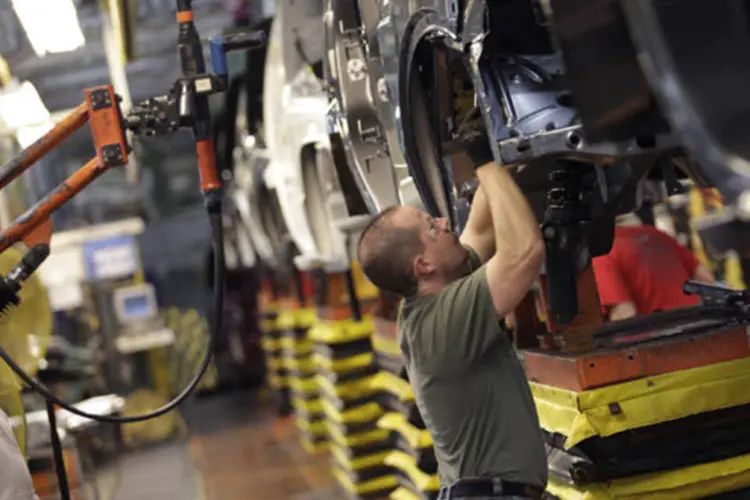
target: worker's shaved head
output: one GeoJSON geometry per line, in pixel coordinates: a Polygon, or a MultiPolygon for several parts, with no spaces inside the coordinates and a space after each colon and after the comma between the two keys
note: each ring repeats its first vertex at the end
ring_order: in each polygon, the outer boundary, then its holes
{"type": "Polygon", "coordinates": [[[420,237],[419,220],[419,210],[410,207],[394,206],[384,210],[370,222],[362,232],[358,245],[358,259],[367,278],[376,286],[382,290],[404,296],[410,296],[417,292],[418,282],[414,272],[414,259],[423,249],[424,245],[420,237]]]}

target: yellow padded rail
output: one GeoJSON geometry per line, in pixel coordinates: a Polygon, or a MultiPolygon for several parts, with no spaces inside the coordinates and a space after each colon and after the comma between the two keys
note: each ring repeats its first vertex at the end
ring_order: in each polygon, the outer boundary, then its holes
{"type": "Polygon", "coordinates": [[[405,416],[399,413],[391,412],[384,415],[378,420],[377,427],[382,429],[386,429],[393,432],[398,432],[407,442],[411,448],[416,449],[430,448],[434,443],[427,429],[419,429],[410,424],[405,416]]]}
{"type": "Polygon", "coordinates": [[[357,457],[350,459],[347,454],[344,448],[334,444],[331,447],[332,454],[338,465],[343,469],[353,471],[358,471],[360,470],[384,465],[386,458],[391,451],[386,451],[364,456],[357,457]]]}
{"type": "Polygon", "coordinates": [[[398,483],[396,476],[388,475],[365,481],[355,485],[343,471],[339,467],[333,467],[333,474],[341,486],[351,494],[361,496],[370,494],[396,487],[398,483]]]}
{"type": "Polygon", "coordinates": [[[379,387],[376,383],[378,374],[351,381],[337,383],[335,384],[323,375],[319,373],[315,377],[317,384],[322,390],[331,395],[343,400],[350,400],[370,396],[379,391],[379,387]]]}
{"type": "Polygon", "coordinates": [[[370,316],[364,316],[360,322],[349,319],[323,322],[318,322],[310,329],[309,334],[311,338],[318,342],[331,345],[336,344],[348,343],[370,338],[374,330],[372,319],[370,316]]]}
{"type": "Polygon", "coordinates": [[[309,421],[304,418],[298,417],[296,419],[296,424],[298,428],[312,436],[321,437],[327,436],[328,432],[328,428],[325,421],[321,420],[315,421],[309,421]]]}
{"type": "Polygon", "coordinates": [[[311,352],[314,346],[314,342],[308,338],[296,338],[285,336],[278,340],[278,346],[282,349],[294,352],[297,355],[303,355],[311,352]]]}
{"type": "Polygon", "coordinates": [[[750,357],[737,360],[661,375],[582,392],[575,392],[534,383],[530,383],[543,429],[566,436],[565,448],[569,448],[588,438],[596,436],[605,437],[629,430],[683,418],[694,415],[750,403],[750,357]],[[618,405],[618,410],[614,416],[610,405],[618,405]]]}
{"type": "Polygon", "coordinates": [[[373,353],[368,352],[341,359],[330,359],[319,353],[314,353],[312,356],[317,366],[334,373],[343,374],[366,368],[372,366],[374,359],[373,353]]]}
{"type": "Polygon", "coordinates": [[[292,310],[285,309],[279,312],[276,318],[276,328],[284,330],[289,330],[297,328],[309,328],[318,323],[318,320],[316,310],[312,308],[304,308],[306,309],[292,310]]]}
{"type": "Polygon", "coordinates": [[[284,309],[279,312],[276,318],[276,328],[280,330],[286,330],[295,329],[297,321],[296,318],[296,311],[284,309]]]}
{"type": "Polygon", "coordinates": [[[316,380],[316,376],[302,379],[295,377],[289,377],[289,383],[291,388],[296,391],[303,394],[317,394],[319,389],[316,380]]]}
{"type": "Polygon", "coordinates": [[[378,391],[391,393],[398,397],[401,401],[409,403],[414,401],[414,397],[412,389],[408,381],[394,374],[385,371],[381,371],[374,377],[373,382],[378,391]]]}
{"type": "Polygon", "coordinates": [[[323,400],[319,398],[311,399],[308,400],[296,397],[298,398],[292,398],[291,403],[293,408],[298,411],[313,415],[315,414],[319,414],[324,413],[323,400]]]}
{"type": "Polygon", "coordinates": [[[275,318],[273,319],[264,319],[260,321],[260,328],[262,332],[267,333],[275,330],[277,326],[276,325],[276,320],[275,318]]]}
{"type": "Polygon", "coordinates": [[[262,348],[267,352],[273,352],[281,350],[281,344],[279,340],[267,337],[262,337],[261,342],[262,348]]]}
{"type": "Polygon", "coordinates": [[[750,454],[721,461],[698,465],[672,471],[640,475],[635,477],[615,480],[609,483],[599,484],[586,488],[576,488],[550,480],[546,491],[563,500],[697,500],[726,492],[750,487],[750,454]]]}
{"type": "Polygon", "coordinates": [[[395,450],[390,452],[388,456],[385,460],[385,464],[390,466],[402,472],[407,475],[416,488],[422,491],[437,491],[440,487],[440,482],[437,475],[428,474],[419,469],[415,459],[404,452],[399,450],[395,450]]]}
{"type": "Polygon", "coordinates": [[[378,429],[370,431],[346,435],[332,422],[326,421],[327,425],[327,429],[332,441],[343,447],[353,448],[382,442],[387,440],[389,436],[388,431],[378,429]]]}
{"type": "Polygon", "coordinates": [[[374,402],[371,402],[357,407],[348,409],[342,412],[337,409],[326,400],[321,399],[321,404],[323,411],[330,420],[342,424],[361,424],[373,421],[382,415],[384,411],[380,405],[374,402]]]}
{"type": "Polygon", "coordinates": [[[303,450],[309,454],[316,454],[326,452],[330,449],[330,443],[327,441],[313,442],[303,437],[298,440],[303,450]]]}

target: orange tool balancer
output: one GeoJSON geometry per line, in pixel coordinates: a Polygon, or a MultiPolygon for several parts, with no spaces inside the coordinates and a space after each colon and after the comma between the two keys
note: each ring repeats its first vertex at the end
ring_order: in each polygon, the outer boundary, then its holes
{"type": "Polygon", "coordinates": [[[38,243],[48,244],[51,233],[50,215],[109,168],[126,165],[128,157],[128,152],[118,100],[110,84],[85,90],[85,101],[50,131],[26,149],[18,156],[0,168],[0,188],[4,187],[83,125],[89,121],[97,155],[87,163],[0,233],[0,253],[21,240],[31,247],[38,243]]]}
{"type": "Polygon", "coordinates": [[[226,51],[261,47],[265,42],[264,34],[257,32],[217,38],[210,41],[214,73],[207,73],[200,38],[193,22],[192,0],[177,0],[178,7],[177,18],[179,29],[178,48],[183,76],[178,79],[168,93],[138,103],[125,117],[119,107],[119,99],[110,84],[85,90],[85,100],[51,130],[12,160],[0,168],[0,189],[6,186],[42,157],[88,122],[91,129],[97,155],[0,233],[0,252],[21,241],[31,248],[39,244],[49,245],[52,230],[50,215],[108,169],[127,165],[129,149],[124,131],[129,130],[136,134],[149,136],[167,134],[185,127],[191,128],[194,134],[202,190],[208,211],[220,210],[221,182],[217,167],[211,129],[211,117],[207,96],[226,90],[228,81],[226,51]]]}

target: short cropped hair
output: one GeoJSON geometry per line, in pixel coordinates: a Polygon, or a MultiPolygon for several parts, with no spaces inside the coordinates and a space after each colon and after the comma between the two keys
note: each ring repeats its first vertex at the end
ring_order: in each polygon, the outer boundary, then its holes
{"type": "Polygon", "coordinates": [[[377,216],[371,220],[362,232],[357,247],[358,260],[365,275],[375,286],[384,291],[406,297],[415,294],[418,288],[418,283],[413,271],[413,260],[423,249],[423,245],[418,228],[414,227],[400,227],[393,224],[393,217],[399,206],[392,206],[384,210],[377,216]]]}

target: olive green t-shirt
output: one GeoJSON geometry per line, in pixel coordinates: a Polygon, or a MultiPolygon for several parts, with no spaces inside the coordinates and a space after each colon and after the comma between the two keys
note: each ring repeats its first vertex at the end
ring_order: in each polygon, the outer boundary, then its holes
{"type": "Polygon", "coordinates": [[[410,381],[420,413],[433,439],[441,483],[447,485],[461,478],[478,477],[498,477],[504,480],[544,488],[547,482],[547,460],[535,406],[526,376],[506,331],[499,320],[491,299],[485,268],[472,249],[466,276],[452,283],[435,295],[407,298],[402,305],[398,320],[398,337],[410,381]]]}

